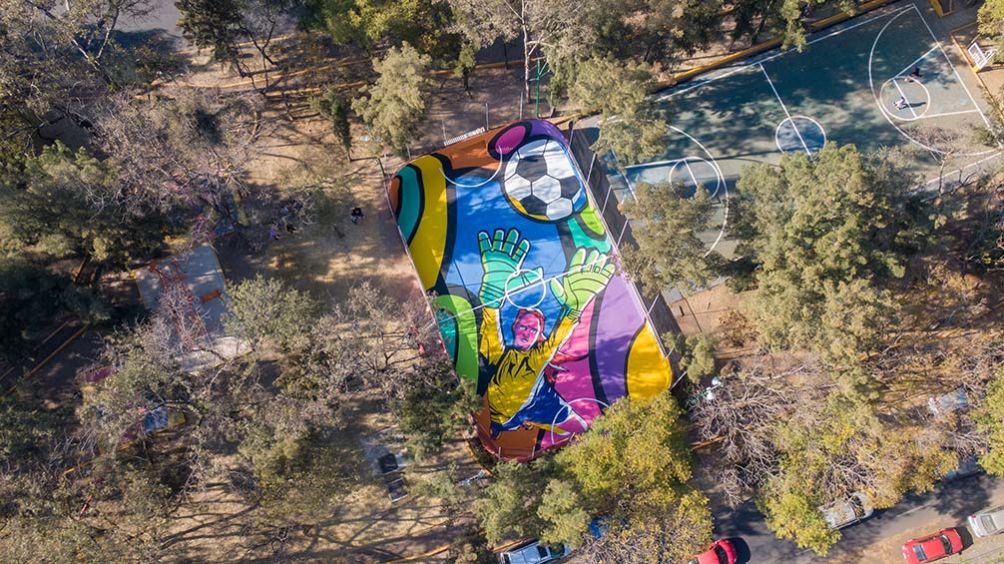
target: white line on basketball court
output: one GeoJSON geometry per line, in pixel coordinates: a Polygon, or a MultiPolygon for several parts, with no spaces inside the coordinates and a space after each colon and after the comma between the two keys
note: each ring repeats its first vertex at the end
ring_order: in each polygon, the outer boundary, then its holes
{"type": "MultiPolygon", "coordinates": [[[[918,115],[913,109],[912,105],[905,93],[894,78],[892,82],[901,96],[902,100],[905,100],[906,106],[910,111],[914,118],[914,120],[918,119],[918,115]]],[[[930,96],[928,96],[928,103],[930,103],[930,96]]]]}
{"type": "MultiPolygon", "coordinates": [[[[874,40],[869,53],[867,70],[868,76],[869,88],[873,94],[873,98],[881,114],[887,122],[910,142],[930,152],[941,155],[946,152],[920,142],[909,135],[895,123],[890,114],[880,100],[879,93],[875,92],[873,69],[874,55],[879,42],[885,32],[906,10],[903,10],[895,14],[879,31],[874,40]]],[[[957,156],[969,156],[973,157],[986,155],[995,152],[992,148],[991,150],[974,153],[965,153],[957,156]]],[[[949,58],[948,60],[958,78],[958,73],[949,58]]],[[[974,102],[976,108],[986,121],[986,117],[974,102]]],[[[928,26],[929,31],[936,42],[937,40],[928,26]]],[[[915,4],[910,6],[916,10],[915,4]]],[[[927,25],[921,16],[922,22],[927,25]]],[[[965,89],[965,83],[961,84],[965,89]]]]}
{"type": "MultiPolygon", "coordinates": [[[[950,58],[942,45],[941,41],[937,37],[927,22],[923,14],[914,3],[912,6],[918,15],[947,62],[948,62],[954,73],[973,104],[978,110],[988,128],[993,131],[992,125],[972,95],[962,78],[957,68],[950,58]]],[[[997,144],[1000,145],[1000,139],[997,144]]]]}
{"type": "Polygon", "coordinates": [[[681,129],[675,126],[670,126],[670,129],[688,138],[702,149],[710,160],[708,162],[712,165],[725,192],[724,201],[724,215],[721,227],[718,235],[704,256],[707,257],[713,252],[724,236],[725,232],[727,228],[729,212],[729,195],[727,183],[715,156],[699,141],[681,129]]]}
{"type": "MultiPolygon", "coordinates": [[[[791,115],[780,96],[762,63],[759,64],[759,65],[771,88],[775,96],[780,104],[800,141],[807,155],[811,156],[811,152],[801,134],[791,115]]],[[[783,154],[783,148],[779,147],[783,154]]]]}
{"type": "Polygon", "coordinates": [[[934,50],[938,49],[939,45],[936,45],[930,49],[922,55],[908,65],[902,70],[894,76],[894,78],[902,76],[908,70],[914,67],[921,61],[927,58],[934,50]]]}
{"type": "Polygon", "coordinates": [[[684,159],[684,164],[695,187],[695,189],[701,189],[702,185],[698,180],[689,163],[689,160],[684,159]]]}
{"type": "MultiPolygon", "coordinates": [[[[771,55],[753,59],[748,63],[723,73],[705,78],[686,88],[667,93],[655,99],[657,101],[662,101],[704,86],[712,82],[729,77],[739,72],[753,68],[764,63],[796,51],[789,49],[771,55]]],[[[912,6],[906,6],[896,10],[879,14],[856,23],[839,29],[809,41],[804,46],[808,46],[856,28],[873,22],[879,19],[910,10],[912,6]]]]}
{"type": "Polygon", "coordinates": [[[989,161],[1000,157],[1004,152],[995,152],[994,154],[959,168],[949,173],[947,173],[941,178],[936,177],[925,182],[922,186],[926,187],[931,184],[938,182],[943,178],[949,177],[963,172],[971,168],[976,167],[989,161]]]}

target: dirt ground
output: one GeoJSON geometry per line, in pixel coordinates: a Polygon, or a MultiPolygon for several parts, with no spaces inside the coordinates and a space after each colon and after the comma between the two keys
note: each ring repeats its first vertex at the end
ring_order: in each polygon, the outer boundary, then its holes
{"type": "MultiPolygon", "coordinates": [[[[248,230],[265,242],[256,246],[233,234],[213,242],[230,284],[259,274],[280,277],[333,307],[346,297],[348,290],[366,281],[402,301],[422,298],[422,292],[399,235],[386,195],[387,178],[404,162],[395,156],[383,155],[379,164],[361,126],[354,126],[350,161],[338,145],[328,124],[311,112],[302,98],[286,105],[272,100],[262,122],[267,123],[259,155],[252,164],[247,183],[274,194],[269,207],[247,202],[248,230]],[[305,191],[313,193],[314,208],[309,221],[296,223],[295,232],[280,229],[277,241],[261,236],[276,219],[275,203],[305,191]],[[350,209],[361,207],[365,217],[357,224],[350,222],[350,209]]],[[[363,392],[353,401],[350,425],[342,432],[351,449],[359,453],[357,482],[350,496],[332,500],[333,514],[326,520],[283,533],[281,538],[248,528],[256,508],[243,506],[237,496],[216,487],[190,501],[171,522],[170,537],[187,558],[203,561],[226,560],[235,555],[248,559],[271,557],[280,545],[283,556],[296,560],[360,562],[384,561],[436,552],[457,535],[455,519],[451,525],[438,501],[411,496],[392,504],[382,478],[362,454],[368,444],[381,441],[396,425],[392,416],[380,409],[380,402],[363,392]]],[[[469,96],[457,79],[438,80],[429,97],[430,110],[423,136],[414,153],[436,149],[448,138],[485,125],[485,102],[493,126],[518,117],[519,82],[516,71],[501,70],[474,77],[469,96]],[[505,99],[514,95],[515,105],[505,99]]],[[[427,464],[412,464],[408,474],[415,476],[455,466],[457,479],[469,477],[479,470],[465,442],[460,439],[427,464]]],[[[193,80],[206,86],[231,80],[230,74],[206,65],[193,80]]],[[[421,560],[437,558],[430,554],[421,560]]]]}

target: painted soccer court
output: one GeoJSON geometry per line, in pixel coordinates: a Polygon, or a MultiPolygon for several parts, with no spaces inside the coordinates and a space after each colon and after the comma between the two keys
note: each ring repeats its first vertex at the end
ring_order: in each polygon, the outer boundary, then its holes
{"type": "MultiPolygon", "coordinates": [[[[990,126],[976,90],[963,82],[962,73],[971,73],[960,54],[940,41],[931,24],[937,20],[927,3],[898,2],[809,37],[803,52],[774,50],[661,93],[658,99],[670,112],[666,154],[651,162],[628,167],[627,192],[638,182],[663,183],[669,181],[706,187],[720,204],[719,214],[723,227],[727,220],[727,198],[742,169],[755,161],[777,163],[783,153],[816,153],[826,141],[854,144],[865,153],[885,147],[914,147],[911,156],[920,185],[937,176],[939,158],[950,157],[948,170],[967,174],[995,161],[1001,149],[977,144],[973,131],[990,126]],[[958,136],[953,144],[931,132],[939,129],[958,136]],[[919,66],[921,77],[917,81],[907,76],[919,66]],[[894,103],[903,96],[909,104],[897,109],[894,103]]],[[[718,245],[722,233],[707,234],[709,244],[718,245]]],[[[729,253],[727,242],[719,250],[729,253]]]]}

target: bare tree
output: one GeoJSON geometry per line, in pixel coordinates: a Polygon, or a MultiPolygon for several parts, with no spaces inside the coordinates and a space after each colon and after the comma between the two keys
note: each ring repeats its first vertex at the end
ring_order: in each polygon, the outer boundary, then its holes
{"type": "Polygon", "coordinates": [[[572,0],[448,0],[458,20],[457,30],[462,33],[473,43],[480,46],[488,45],[500,38],[506,41],[521,38],[524,49],[524,86],[527,99],[529,99],[533,62],[536,57],[542,56],[545,49],[555,49],[560,42],[564,50],[572,48],[574,44],[584,45],[589,43],[589,32],[587,26],[582,25],[580,1],[572,0]]]}
{"type": "Polygon", "coordinates": [[[716,481],[722,485],[728,503],[734,507],[742,503],[749,492],[762,486],[777,470],[780,453],[774,441],[774,432],[800,404],[818,400],[818,393],[809,389],[794,388],[792,381],[820,374],[823,368],[815,361],[781,363],[768,355],[749,359],[735,365],[722,376],[723,385],[715,389],[714,398],[701,400],[692,408],[691,415],[698,438],[705,441],[716,441],[714,446],[722,463],[715,465],[716,481]]]}
{"type": "Polygon", "coordinates": [[[247,168],[257,153],[256,143],[261,133],[259,99],[249,96],[225,96],[217,92],[178,91],[176,97],[161,99],[155,104],[137,100],[127,94],[113,97],[99,108],[94,136],[102,151],[117,162],[119,175],[114,189],[88,195],[97,208],[113,202],[140,216],[145,209],[168,211],[178,206],[207,204],[222,210],[221,197],[228,191],[245,191],[248,187],[244,180],[247,168]]]}

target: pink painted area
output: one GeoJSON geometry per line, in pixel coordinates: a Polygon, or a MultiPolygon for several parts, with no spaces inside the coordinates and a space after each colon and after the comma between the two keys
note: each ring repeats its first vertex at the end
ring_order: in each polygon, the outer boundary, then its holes
{"type": "Polygon", "coordinates": [[[495,143],[495,151],[501,156],[507,155],[517,148],[526,135],[526,129],[521,125],[516,125],[503,132],[497,139],[495,143]]]}

